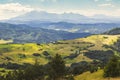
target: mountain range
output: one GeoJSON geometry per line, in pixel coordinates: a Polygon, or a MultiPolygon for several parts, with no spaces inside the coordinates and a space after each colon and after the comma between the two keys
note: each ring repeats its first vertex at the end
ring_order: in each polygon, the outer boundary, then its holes
{"type": "Polygon", "coordinates": [[[103,34],[112,35],[120,35],[120,28],[115,28],[113,29],[108,31],[103,34]]]}
{"type": "Polygon", "coordinates": [[[114,28],[120,27],[120,24],[118,23],[102,23],[88,24],[79,24],[64,22],[57,22],[55,23],[51,22],[53,23],[49,22],[45,22],[41,23],[36,21],[29,21],[31,22],[26,22],[26,24],[34,27],[38,27],[46,29],[50,29],[60,31],[60,30],[69,32],[80,33],[85,33],[98,34],[103,33],[114,28]]]}
{"type": "Polygon", "coordinates": [[[8,20],[9,22],[20,23],[24,23],[26,21],[43,21],[47,22],[45,21],[56,22],[63,22],[78,23],[116,23],[120,22],[120,18],[112,17],[104,15],[98,14],[99,15],[95,15],[91,17],[85,16],[80,14],[72,13],[65,13],[59,14],[55,13],[51,13],[44,11],[33,11],[26,13],[26,14],[15,17],[8,20]]]}
{"type": "Polygon", "coordinates": [[[53,41],[62,40],[73,39],[83,37],[90,35],[89,33],[73,33],[62,31],[57,31],[53,30],[43,29],[39,27],[32,27],[27,25],[17,24],[19,25],[4,23],[0,23],[0,38],[6,40],[13,40],[14,43],[28,43],[32,42],[41,43],[51,42],[53,41]]]}
{"type": "Polygon", "coordinates": [[[63,31],[78,33],[84,33],[88,32],[86,33],[96,34],[103,33],[111,29],[115,28],[120,27],[120,18],[111,17],[103,15],[95,15],[91,17],[86,16],[78,14],[72,13],[64,13],[62,14],[50,13],[43,11],[33,11],[26,13],[26,14],[15,17],[8,20],[2,21],[1,22],[9,23],[14,24],[25,24],[33,27],[37,27],[46,29],[50,29],[59,31],[63,31]]]}

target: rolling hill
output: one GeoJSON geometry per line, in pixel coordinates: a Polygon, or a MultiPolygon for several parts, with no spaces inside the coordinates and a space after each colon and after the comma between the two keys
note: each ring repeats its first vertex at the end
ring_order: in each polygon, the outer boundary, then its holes
{"type": "Polygon", "coordinates": [[[47,29],[58,30],[56,31],[60,30],[69,32],[80,33],[86,33],[86,32],[94,34],[102,33],[117,27],[118,27],[119,29],[120,25],[119,23],[95,23],[91,24],[93,23],[87,24],[83,24],[79,23],[79,24],[74,23],[62,22],[46,22],[44,21],[40,22],[42,21],[38,21],[34,20],[36,21],[26,21],[22,23],[29,25],[33,27],[37,27],[47,29]]]}
{"type": "Polygon", "coordinates": [[[117,27],[120,27],[120,24],[114,23],[95,23],[91,24],[93,23],[87,24],[79,24],[64,22],[47,22],[33,21],[28,21],[24,23],[26,24],[34,27],[38,27],[46,29],[59,30],[70,32],[74,32],[74,33],[78,32],[76,33],[82,33],[86,32],[94,34],[102,33],[117,27]]]}
{"type": "Polygon", "coordinates": [[[34,20],[39,21],[46,21],[50,22],[48,21],[53,22],[68,22],[72,23],[70,22],[75,23],[118,23],[120,22],[119,18],[107,16],[106,15],[102,15],[98,14],[100,15],[95,15],[91,17],[90,17],[83,15],[75,13],[70,12],[72,13],[61,13],[63,14],[52,13],[44,11],[39,11],[33,10],[35,11],[32,11],[22,15],[16,17],[8,20],[9,22],[18,23],[26,21],[36,21],[34,20]]]}
{"type": "MultiPolygon", "coordinates": [[[[65,61],[66,66],[69,67],[71,68],[69,69],[75,69],[75,68],[80,66],[84,66],[86,70],[87,66],[85,65],[91,64],[95,61],[97,64],[101,65],[106,65],[106,62],[110,59],[112,55],[119,55],[115,50],[111,48],[119,39],[120,35],[92,35],[84,38],[80,38],[71,40],[67,40],[57,41],[45,44],[46,43],[32,43],[14,44],[0,44],[0,74],[5,74],[9,71],[30,65],[30,64],[34,64],[36,59],[41,65],[45,65],[50,61],[52,57],[56,55],[56,53],[60,54],[65,61]]],[[[99,71],[93,73],[87,72],[85,72],[81,74],[74,77],[75,79],[76,80],[96,80],[94,79],[101,80],[108,80],[105,78],[103,78],[103,72],[102,70],[97,70],[99,71]],[[90,76],[85,76],[88,75],[90,76]]],[[[117,79],[119,80],[119,78],[111,78],[113,79],[117,79]]],[[[82,69],[84,69],[83,67],[82,69]]],[[[81,70],[80,68],[79,70],[81,70]]]]}
{"type": "Polygon", "coordinates": [[[103,34],[114,35],[119,35],[120,33],[120,28],[115,28],[113,29],[108,31],[103,34]]]}
{"type": "MultiPolygon", "coordinates": [[[[43,21],[37,20],[33,20],[31,21],[25,21],[18,23],[21,24],[26,24],[30,26],[35,27],[47,29],[50,29],[60,31],[60,30],[69,32],[80,33],[84,33],[88,32],[86,33],[96,34],[103,33],[114,28],[118,27],[119,29],[120,25],[119,23],[83,23],[85,24],[81,23],[75,23],[69,22],[63,21],[65,22],[61,21],[63,22],[57,22],[43,21]]],[[[13,23],[17,21],[10,22],[9,20],[8,23],[13,23]]],[[[18,24],[17,22],[16,24],[18,24]]]]}
{"type": "Polygon", "coordinates": [[[24,63],[34,63],[35,58],[38,58],[40,62],[40,63],[44,64],[48,62],[50,57],[54,56],[57,53],[61,55],[65,60],[67,65],[69,65],[73,63],[78,63],[82,61],[85,61],[90,62],[94,60],[94,59],[97,60],[101,61],[105,59],[105,60],[110,58],[109,57],[113,54],[112,49],[104,47],[104,45],[106,45],[110,46],[114,44],[119,39],[120,35],[95,35],[84,38],[76,39],[72,40],[68,40],[62,41],[52,42],[48,44],[38,44],[34,43],[18,44],[1,44],[0,47],[0,54],[1,52],[0,62],[4,62],[3,63],[7,61],[8,62],[23,64],[24,63]]]}
{"type": "Polygon", "coordinates": [[[87,72],[86,72],[80,75],[76,76],[75,75],[75,80],[120,80],[119,76],[118,78],[104,78],[103,75],[103,70],[98,70],[98,71],[93,73],[87,72]]]}
{"type": "MultiPolygon", "coordinates": [[[[82,38],[80,38],[69,40],[62,40],[46,43],[24,43],[20,44],[10,43],[8,42],[10,41],[0,40],[0,43],[4,43],[2,44],[0,44],[0,74],[6,74],[8,71],[20,68],[20,67],[24,67],[29,65],[34,64],[36,59],[42,65],[46,65],[52,58],[52,57],[56,55],[56,53],[61,55],[65,62],[66,66],[70,68],[71,69],[77,69],[75,68],[80,67],[83,69],[85,68],[85,72],[77,74],[78,75],[74,76],[75,80],[96,80],[94,79],[101,80],[106,80],[109,78],[104,78],[103,75],[103,70],[98,68],[98,71],[97,71],[93,73],[88,72],[88,70],[86,70],[88,65],[92,64],[97,65],[102,65],[104,66],[113,55],[120,55],[120,52],[116,50],[120,46],[115,44],[117,43],[118,44],[120,39],[120,35],[110,35],[104,34],[100,35],[100,34],[98,35],[93,35],[82,38]],[[117,48],[115,47],[118,46],[117,48]],[[88,75],[90,76],[85,76],[88,75]],[[84,67],[81,67],[82,66],[84,67]],[[5,72],[2,72],[3,71],[5,72]]],[[[117,79],[119,80],[119,78],[112,78],[110,79],[117,80],[117,79]]],[[[17,26],[17,27],[21,27],[19,26],[17,26]]],[[[16,29],[16,25],[15,27],[16,29]]],[[[9,28],[8,26],[7,28],[9,28]]],[[[81,70],[80,68],[79,70],[81,70]]],[[[23,28],[24,30],[24,27],[23,28]]]]}
{"type": "Polygon", "coordinates": [[[38,27],[32,27],[25,25],[20,24],[19,26],[19,24],[17,25],[5,23],[0,23],[0,38],[6,40],[13,40],[13,43],[28,43],[32,42],[41,43],[51,42],[53,41],[62,40],[73,39],[83,37],[90,35],[89,33],[73,33],[62,31],[56,31],[47,29],[43,29],[38,27]]]}
{"type": "Polygon", "coordinates": [[[83,15],[72,13],[66,13],[60,14],[54,13],[50,13],[43,11],[32,11],[30,12],[29,12],[23,15],[18,16],[14,18],[8,20],[2,21],[0,22],[4,22],[14,24],[25,24],[33,27],[37,27],[46,29],[59,30],[70,32],[80,33],[89,32],[87,33],[97,34],[102,33],[117,27],[120,27],[120,23],[119,25],[120,19],[118,18],[116,18],[103,15],[96,15],[92,17],[88,17],[83,15]]]}

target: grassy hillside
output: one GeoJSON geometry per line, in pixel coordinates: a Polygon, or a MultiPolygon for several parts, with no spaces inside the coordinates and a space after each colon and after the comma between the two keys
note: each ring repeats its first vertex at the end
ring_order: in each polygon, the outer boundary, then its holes
{"type": "Polygon", "coordinates": [[[103,70],[98,70],[98,71],[93,73],[87,72],[84,73],[80,75],[76,76],[75,75],[75,80],[120,80],[120,78],[109,78],[111,79],[107,78],[104,78],[103,75],[103,70]]]}
{"type": "MultiPolygon", "coordinates": [[[[109,47],[105,47],[105,45],[110,46],[111,46],[119,39],[120,35],[93,35],[85,38],[81,38],[72,40],[68,40],[52,42],[47,44],[30,43],[20,44],[11,44],[13,43],[8,44],[0,44],[0,75],[4,75],[5,74],[9,71],[17,68],[22,67],[24,68],[27,64],[28,67],[30,64],[34,64],[36,59],[37,59],[38,62],[43,65],[48,63],[51,59],[51,58],[57,54],[57,53],[61,55],[65,62],[66,66],[68,66],[72,69],[78,68],[79,69],[75,71],[78,71],[85,68],[84,72],[89,70],[90,66],[89,64],[94,64],[95,61],[95,65],[94,66],[102,65],[104,66],[109,59],[113,54],[114,54],[115,50],[109,47]],[[88,65],[89,67],[88,69],[88,65]],[[80,66],[80,70],[79,68],[80,66]],[[87,68],[87,70],[85,69],[87,68]]],[[[97,71],[99,72],[95,72],[91,74],[90,72],[86,72],[82,74],[78,72],[77,76],[75,76],[75,80],[108,80],[103,78],[103,71],[101,70],[97,71]],[[82,75],[79,75],[80,74],[82,75]]],[[[1,40],[1,43],[5,42],[2,40],[1,40]]],[[[115,53],[115,54],[119,54],[117,53],[115,53]]],[[[116,80],[117,80],[117,78],[115,79],[116,80]]],[[[114,80],[113,78],[112,80],[114,80]]],[[[119,77],[118,79],[119,80],[119,77]]]]}
{"type": "Polygon", "coordinates": [[[0,62],[3,63],[7,63],[9,62],[22,64],[25,63],[34,63],[35,59],[38,59],[41,64],[44,64],[48,62],[50,58],[56,54],[57,53],[61,55],[65,59],[66,63],[66,64],[70,65],[71,63],[75,63],[83,61],[91,62],[94,58],[92,58],[88,56],[85,55],[86,52],[97,50],[99,51],[103,50],[102,51],[112,50],[111,49],[103,47],[103,45],[111,45],[115,42],[116,42],[119,37],[119,35],[113,35],[115,36],[109,35],[95,35],[91,36],[84,38],[77,39],[64,41],[52,42],[48,44],[38,44],[34,43],[18,44],[0,44],[0,62]]]}

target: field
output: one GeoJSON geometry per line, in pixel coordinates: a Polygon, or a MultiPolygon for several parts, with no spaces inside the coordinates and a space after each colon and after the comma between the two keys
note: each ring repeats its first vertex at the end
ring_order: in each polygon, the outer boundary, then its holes
{"type": "Polygon", "coordinates": [[[98,70],[98,71],[93,73],[87,72],[84,73],[80,75],[76,76],[75,75],[75,80],[120,80],[120,78],[104,78],[103,75],[103,70],[98,70]]]}
{"type": "MultiPolygon", "coordinates": [[[[60,54],[65,60],[67,65],[70,65],[71,63],[75,63],[83,61],[91,62],[92,60],[92,59],[84,55],[84,53],[89,51],[96,50],[101,50],[105,51],[110,49],[103,47],[103,45],[111,45],[115,42],[116,42],[119,37],[119,35],[95,35],[84,38],[76,39],[72,40],[62,41],[52,42],[48,44],[42,44],[32,43],[20,44],[0,44],[0,63],[7,63],[9,62],[16,63],[20,64],[27,63],[33,64],[36,58],[41,64],[45,64],[49,61],[49,57],[50,58],[56,54],[60,54]],[[65,58],[66,57],[68,58],[65,58]]],[[[1,43],[3,42],[4,43],[5,41],[1,41],[1,43]]]]}
{"type": "MultiPolygon", "coordinates": [[[[53,56],[55,56],[55,54],[60,54],[65,61],[65,62],[67,66],[71,66],[71,64],[75,63],[79,63],[83,61],[89,62],[93,62],[94,60],[101,61],[101,59],[105,59],[109,58],[111,53],[109,50],[114,51],[112,52],[116,52],[111,49],[112,48],[108,48],[104,47],[104,45],[111,46],[119,39],[120,35],[93,35],[85,38],[81,38],[72,40],[66,40],[53,42],[46,44],[33,43],[17,44],[10,43],[6,41],[1,40],[0,49],[0,66],[2,66],[2,64],[9,64],[9,66],[12,62],[12,65],[22,65],[27,63],[28,64],[34,64],[36,59],[37,59],[38,62],[43,65],[48,63],[53,56]],[[105,52],[108,51],[110,52],[105,52]]],[[[98,72],[95,72],[91,74],[90,72],[84,72],[83,74],[76,76],[75,75],[75,80],[109,80],[104,78],[103,77],[103,72],[102,70],[98,70],[98,72]]],[[[1,67],[0,70],[0,74],[3,75],[10,71],[10,68],[1,67]]],[[[110,79],[112,80],[119,80],[119,78],[117,79],[118,78],[114,79],[110,79]]]]}

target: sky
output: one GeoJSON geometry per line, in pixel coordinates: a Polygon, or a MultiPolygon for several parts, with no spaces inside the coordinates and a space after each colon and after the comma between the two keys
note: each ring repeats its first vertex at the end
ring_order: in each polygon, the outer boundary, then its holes
{"type": "Polygon", "coordinates": [[[75,13],[87,16],[102,15],[118,17],[120,17],[120,0],[0,0],[0,20],[13,18],[14,17],[25,14],[25,13],[36,10],[37,11],[46,11],[52,13],[59,13],[57,14],[66,13],[75,13]]]}

